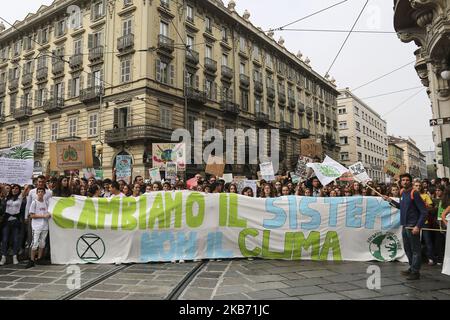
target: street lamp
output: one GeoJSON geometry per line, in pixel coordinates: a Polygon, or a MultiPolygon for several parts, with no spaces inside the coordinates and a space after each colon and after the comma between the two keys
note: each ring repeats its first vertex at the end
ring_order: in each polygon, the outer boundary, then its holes
{"type": "Polygon", "coordinates": [[[450,70],[442,70],[440,74],[442,79],[447,80],[447,81],[450,80],[450,70]]]}

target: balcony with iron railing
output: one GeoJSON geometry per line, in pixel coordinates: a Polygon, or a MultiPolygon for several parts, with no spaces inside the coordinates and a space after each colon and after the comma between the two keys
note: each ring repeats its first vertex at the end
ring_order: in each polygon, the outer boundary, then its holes
{"type": "Polygon", "coordinates": [[[44,67],[39,67],[41,68],[37,69],[36,76],[37,81],[42,81],[48,78],[48,67],[46,66],[44,67]]]}
{"type": "Polygon", "coordinates": [[[158,36],[158,48],[161,50],[171,53],[174,51],[174,40],[164,35],[160,34],[158,36]]]}
{"type": "Polygon", "coordinates": [[[80,91],[80,95],[79,97],[81,102],[86,103],[95,102],[100,101],[100,95],[104,94],[103,93],[103,90],[101,86],[94,86],[87,88],[80,91]]]}
{"type": "Polygon", "coordinates": [[[300,128],[299,131],[300,138],[305,139],[310,137],[310,130],[305,128],[300,128]]]}
{"type": "Polygon", "coordinates": [[[238,104],[234,103],[232,99],[222,99],[221,104],[221,108],[223,112],[234,116],[239,114],[240,113],[240,109],[238,104]]]}
{"type": "Polygon", "coordinates": [[[118,38],[117,43],[117,48],[119,51],[132,50],[134,47],[134,34],[130,34],[132,33],[128,34],[118,38]]]}
{"type": "Polygon", "coordinates": [[[197,51],[191,50],[186,50],[186,63],[196,66],[199,62],[199,54],[197,51]]]}
{"type": "Polygon", "coordinates": [[[32,84],[33,76],[33,75],[30,71],[29,73],[23,74],[22,79],[22,84],[23,86],[27,86],[32,84]]]}
{"type": "Polygon", "coordinates": [[[270,119],[269,120],[269,115],[263,112],[256,112],[255,115],[256,122],[263,124],[268,124],[270,119]]]}
{"type": "Polygon", "coordinates": [[[55,75],[64,73],[65,62],[58,59],[58,60],[53,63],[52,68],[52,73],[55,75]]]}
{"type": "Polygon", "coordinates": [[[61,110],[64,106],[64,99],[59,97],[57,98],[53,98],[53,97],[43,102],[43,110],[48,113],[56,112],[61,110]]]}
{"type": "Polygon", "coordinates": [[[240,74],[240,82],[241,86],[248,87],[250,84],[250,77],[244,74],[240,74]]]}
{"type": "Polygon", "coordinates": [[[199,90],[192,87],[186,87],[186,99],[187,97],[188,101],[195,102],[202,104],[205,104],[207,101],[207,97],[205,92],[199,90]]]}
{"type": "Polygon", "coordinates": [[[32,111],[31,107],[25,106],[26,107],[22,107],[14,109],[13,108],[12,114],[13,118],[18,121],[27,119],[32,116],[32,111]]]}
{"type": "Polygon", "coordinates": [[[290,132],[292,128],[292,127],[290,123],[283,120],[281,121],[280,122],[279,127],[280,131],[285,132],[290,132]]]}
{"type": "Polygon", "coordinates": [[[89,48],[88,60],[92,62],[100,60],[103,60],[104,51],[104,47],[102,46],[97,46],[90,49],[89,48]]]}
{"type": "Polygon", "coordinates": [[[206,56],[204,66],[206,70],[212,73],[215,73],[217,70],[217,61],[213,60],[214,59],[208,58],[206,56]]]}
{"type": "Polygon", "coordinates": [[[231,80],[232,79],[234,74],[233,69],[227,66],[223,65],[221,67],[221,74],[223,78],[231,80]]]}
{"type": "Polygon", "coordinates": [[[135,126],[120,128],[105,131],[105,142],[109,145],[114,146],[131,142],[142,141],[171,141],[172,129],[166,128],[150,125],[138,125],[140,126],[135,126]]]}
{"type": "Polygon", "coordinates": [[[75,54],[70,57],[69,61],[69,65],[71,69],[75,69],[81,67],[83,64],[83,54],[79,53],[80,54],[75,54]]]}
{"type": "Polygon", "coordinates": [[[19,79],[17,78],[15,79],[11,79],[8,84],[8,87],[10,91],[13,91],[18,89],[19,85],[19,79]]]}
{"type": "Polygon", "coordinates": [[[264,87],[262,82],[258,80],[254,80],[254,88],[255,92],[259,93],[263,93],[263,87],[264,87]]]}

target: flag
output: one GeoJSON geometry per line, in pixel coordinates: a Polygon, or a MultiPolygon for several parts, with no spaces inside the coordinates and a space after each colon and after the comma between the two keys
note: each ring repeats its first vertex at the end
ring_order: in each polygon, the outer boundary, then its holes
{"type": "Polygon", "coordinates": [[[321,163],[309,163],[305,166],[312,168],[322,185],[327,185],[335,180],[341,176],[345,173],[349,171],[349,170],[331,158],[326,156],[325,160],[321,163]]]}
{"type": "Polygon", "coordinates": [[[195,177],[193,178],[192,178],[188,180],[187,181],[187,186],[188,190],[192,190],[195,187],[197,187],[197,178],[195,177]]]}

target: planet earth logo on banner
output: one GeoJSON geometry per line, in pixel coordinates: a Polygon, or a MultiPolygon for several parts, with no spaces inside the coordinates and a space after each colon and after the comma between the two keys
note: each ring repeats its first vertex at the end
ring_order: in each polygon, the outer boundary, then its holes
{"type": "Polygon", "coordinates": [[[326,177],[338,177],[342,174],[336,168],[329,166],[321,166],[319,169],[323,176],[324,175],[326,177]]]}
{"type": "Polygon", "coordinates": [[[400,242],[398,238],[395,234],[389,232],[385,233],[379,232],[371,236],[368,240],[370,253],[371,253],[373,257],[379,261],[392,261],[396,259],[397,253],[401,248],[400,242]]]}

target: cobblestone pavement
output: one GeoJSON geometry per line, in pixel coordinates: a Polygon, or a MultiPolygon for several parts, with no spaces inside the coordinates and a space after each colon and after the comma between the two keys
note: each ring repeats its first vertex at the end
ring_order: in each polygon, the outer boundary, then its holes
{"type": "MultiPolygon", "coordinates": [[[[439,299],[450,300],[450,276],[442,275],[440,266],[423,266],[421,281],[408,281],[398,273],[406,268],[405,264],[397,262],[389,263],[365,262],[324,262],[302,261],[252,260],[242,260],[209,261],[192,280],[178,298],[184,300],[257,300],[278,299],[287,300],[310,299],[342,300],[347,299],[387,299],[406,300],[439,299]],[[366,269],[371,265],[378,265],[381,270],[381,290],[369,290],[366,283],[369,276],[366,269]]],[[[190,262],[183,264],[134,264],[115,274],[76,296],[75,299],[164,299],[199,263],[190,262]]],[[[57,299],[72,291],[67,288],[67,266],[54,265],[40,266],[30,269],[24,269],[24,265],[0,267],[0,299],[57,299]]],[[[91,265],[80,265],[81,272],[81,286],[118,267],[114,265],[91,265]]]]}

